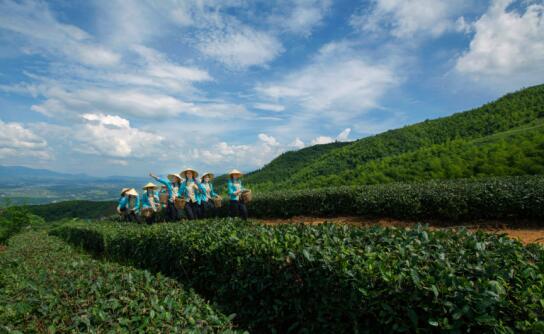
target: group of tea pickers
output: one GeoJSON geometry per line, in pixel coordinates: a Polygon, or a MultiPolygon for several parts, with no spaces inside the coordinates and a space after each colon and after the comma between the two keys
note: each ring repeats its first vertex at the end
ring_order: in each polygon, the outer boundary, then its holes
{"type": "MultiPolygon", "coordinates": [[[[199,179],[197,170],[188,168],[179,173],[168,174],[166,178],[161,178],[151,173],[148,175],[163,185],[160,190],[158,186],[150,182],[143,187],[143,193],[140,197],[135,188],[123,188],[120,197],[117,208],[122,220],[130,222],[142,222],[142,218],[150,225],[157,220],[157,212],[164,211],[163,218],[168,221],[178,221],[183,211],[188,220],[212,217],[216,216],[216,209],[222,206],[222,198],[214,190],[212,182],[214,174],[206,171],[199,179]]],[[[235,169],[228,173],[229,177],[228,183],[229,213],[230,217],[240,217],[247,220],[248,212],[245,204],[251,200],[251,191],[244,188],[240,179],[243,173],[235,169]]]]}

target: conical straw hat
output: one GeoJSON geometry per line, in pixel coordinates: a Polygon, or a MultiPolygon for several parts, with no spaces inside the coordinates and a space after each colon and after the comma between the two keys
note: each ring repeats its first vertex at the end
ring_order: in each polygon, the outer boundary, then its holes
{"type": "Polygon", "coordinates": [[[210,172],[205,172],[201,177],[201,181],[205,176],[209,176],[211,180],[212,179],[214,178],[214,174],[210,172]]]}
{"type": "Polygon", "coordinates": [[[186,179],[186,172],[190,171],[193,172],[193,177],[197,178],[196,177],[198,176],[198,172],[195,170],[191,168],[187,168],[180,173],[180,174],[184,176],[186,179]]]}
{"type": "Polygon", "coordinates": [[[231,170],[228,174],[230,176],[232,176],[234,174],[243,175],[243,173],[236,169],[231,170]]]}
{"type": "Polygon", "coordinates": [[[124,193],[130,190],[130,188],[122,188],[121,194],[119,195],[123,196],[124,193]]]}
{"type": "Polygon", "coordinates": [[[126,195],[133,196],[138,196],[138,195],[137,191],[133,188],[132,188],[126,192],[126,195]]]}
{"type": "Polygon", "coordinates": [[[149,188],[156,189],[158,189],[158,187],[154,184],[151,182],[150,182],[144,186],[143,189],[145,190],[149,188]]]}
{"type": "Polygon", "coordinates": [[[181,180],[182,182],[182,177],[177,173],[171,173],[173,174],[168,174],[168,179],[172,182],[174,182],[173,178],[178,178],[180,182],[181,180]]]}

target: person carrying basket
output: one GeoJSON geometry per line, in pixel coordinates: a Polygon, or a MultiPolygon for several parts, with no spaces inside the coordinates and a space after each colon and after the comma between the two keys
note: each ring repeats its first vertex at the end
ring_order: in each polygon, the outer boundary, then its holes
{"type": "Polygon", "coordinates": [[[153,178],[158,182],[162,184],[166,187],[168,195],[168,200],[166,204],[166,216],[167,220],[171,221],[175,221],[179,219],[178,207],[176,207],[176,202],[180,203],[179,202],[179,191],[182,180],[182,177],[178,174],[168,174],[168,179],[161,178],[149,172],[149,176],[153,178]]]}
{"type": "Polygon", "coordinates": [[[236,217],[238,216],[244,220],[247,220],[248,216],[247,208],[245,204],[251,200],[251,192],[247,189],[244,188],[240,179],[242,173],[235,169],[228,173],[229,177],[228,184],[228,193],[230,198],[229,209],[229,215],[232,217],[236,217]]]}
{"type": "Polygon", "coordinates": [[[205,172],[201,178],[201,184],[202,192],[201,199],[202,217],[207,218],[215,216],[215,208],[221,206],[221,198],[214,190],[213,184],[211,182],[214,176],[214,174],[210,172],[205,172]]]}
{"type": "Polygon", "coordinates": [[[147,224],[152,224],[155,219],[155,213],[160,210],[160,206],[159,197],[156,191],[158,188],[156,185],[150,182],[143,187],[144,193],[142,196],[141,205],[142,203],[141,216],[145,219],[147,224]]]}

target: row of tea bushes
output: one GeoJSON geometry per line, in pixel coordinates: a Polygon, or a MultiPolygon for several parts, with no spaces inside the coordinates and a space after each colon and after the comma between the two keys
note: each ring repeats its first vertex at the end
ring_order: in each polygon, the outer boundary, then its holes
{"type": "Polygon", "coordinates": [[[194,292],[185,290],[175,280],[133,268],[95,260],[86,255],[79,254],[61,240],[41,232],[27,232],[11,238],[6,251],[0,252],[0,332],[5,333],[101,333],[106,332],[129,333],[232,332],[230,318],[216,311],[194,292]]]}
{"type": "Polygon", "coordinates": [[[322,216],[350,215],[388,217],[402,219],[442,219],[450,221],[459,220],[498,219],[544,219],[544,176],[539,176],[429,181],[424,183],[399,183],[353,187],[336,187],[295,191],[284,191],[256,194],[253,202],[249,204],[249,211],[251,216],[260,218],[271,217],[285,218],[299,215],[322,216]]]}
{"type": "Polygon", "coordinates": [[[497,332],[544,331],[544,250],[538,246],[526,247],[508,237],[462,231],[434,231],[421,228],[411,230],[378,228],[359,229],[325,224],[317,226],[287,225],[271,227],[227,219],[148,226],[106,223],[68,225],[60,227],[52,232],[70,242],[101,254],[108,258],[166,274],[176,278],[212,300],[229,313],[236,313],[238,322],[250,331],[263,332],[321,332],[325,333],[360,332],[497,332]]]}

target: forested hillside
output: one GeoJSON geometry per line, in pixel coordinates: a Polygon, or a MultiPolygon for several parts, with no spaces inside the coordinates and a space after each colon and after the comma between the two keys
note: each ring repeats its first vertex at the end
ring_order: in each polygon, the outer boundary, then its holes
{"type": "Polygon", "coordinates": [[[481,176],[539,174],[543,173],[544,132],[542,127],[544,118],[544,84],[506,95],[496,101],[471,110],[393,130],[347,144],[334,144],[324,149],[313,147],[282,155],[260,170],[246,175],[245,182],[256,190],[265,191],[288,185],[299,189],[326,186],[332,181],[336,184],[367,184],[397,181],[406,181],[442,178],[477,177],[481,176]]]}

